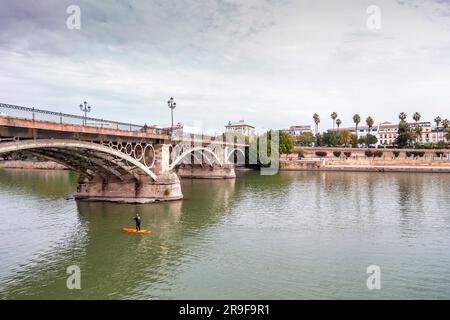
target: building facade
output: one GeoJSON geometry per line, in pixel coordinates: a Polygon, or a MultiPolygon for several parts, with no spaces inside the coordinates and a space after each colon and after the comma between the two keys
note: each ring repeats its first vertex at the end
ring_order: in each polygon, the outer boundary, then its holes
{"type": "Polygon", "coordinates": [[[312,130],[310,125],[293,125],[295,126],[291,126],[287,129],[282,129],[281,131],[285,132],[292,136],[293,137],[297,137],[305,133],[312,133],[312,130]]]}
{"type": "Polygon", "coordinates": [[[233,132],[240,133],[246,136],[254,136],[255,134],[255,127],[246,123],[245,122],[244,120],[240,120],[237,122],[233,122],[229,121],[229,122],[225,127],[225,132],[228,133],[233,132]]]}

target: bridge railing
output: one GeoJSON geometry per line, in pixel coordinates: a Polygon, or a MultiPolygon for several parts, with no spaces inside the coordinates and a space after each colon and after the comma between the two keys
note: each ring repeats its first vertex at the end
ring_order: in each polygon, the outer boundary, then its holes
{"type": "Polygon", "coordinates": [[[169,134],[169,132],[165,130],[156,128],[146,128],[145,126],[129,123],[101,119],[57,112],[8,104],[0,103],[0,116],[6,116],[29,120],[50,122],[62,124],[81,125],[89,127],[103,128],[108,129],[131,131],[152,131],[157,134],[169,134]]]}

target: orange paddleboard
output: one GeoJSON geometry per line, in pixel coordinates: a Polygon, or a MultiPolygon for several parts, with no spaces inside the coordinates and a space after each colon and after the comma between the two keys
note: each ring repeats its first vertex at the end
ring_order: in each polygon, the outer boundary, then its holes
{"type": "Polygon", "coordinates": [[[149,230],[141,230],[137,231],[136,229],[132,228],[123,228],[122,231],[130,233],[146,234],[150,234],[152,232],[149,230]]]}

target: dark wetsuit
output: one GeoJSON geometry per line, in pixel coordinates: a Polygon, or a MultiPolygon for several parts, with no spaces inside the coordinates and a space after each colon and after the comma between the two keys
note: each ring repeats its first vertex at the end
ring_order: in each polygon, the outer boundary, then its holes
{"type": "Polygon", "coordinates": [[[135,220],[136,226],[136,230],[139,231],[141,230],[140,225],[141,227],[141,217],[139,216],[137,216],[132,219],[135,220]]]}

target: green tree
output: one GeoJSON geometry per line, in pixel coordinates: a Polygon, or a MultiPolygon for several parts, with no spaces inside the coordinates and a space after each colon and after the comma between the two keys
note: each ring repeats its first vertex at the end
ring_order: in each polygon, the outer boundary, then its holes
{"type": "Polygon", "coordinates": [[[445,138],[446,136],[447,141],[450,141],[450,130],[449,128],[445,134],[445,138]]]}
{"type": "Polygon", "coordinates": [[[416,125],[416,126],[414,130],[416,142],[417,144],[420,136],[421,137],[423,131],[423,127],[420,125],[416,125]]]}
{"type": "Polygon", "coordinates": [[[335,129],[335,123],[338,116],[336,112],[332,112],[331,114],[331,118],[333,121],[333,129],[335,129]]]}
{"type": "Polygon", "coordinates": [[[377,137],[373,135],[369,134],[366,136],[361,137],[358,139],[358,143],[363,145],[367,145],[368,147],[377,143],[378,141],[377,137]]]}
{"type": "Polygon", "coordinates": [[[358,126],[361,120],[361,118],[359,114],[355,114],[353,117],[353,121],[355,124],[356,140],[358,139],[358,126]]]}
{"type": "Polygon", "coordinates": [[[407,116],[405,112],[401,112],[399,115],[399,117],[400,121],[405,122],[405,121],[407,117],[407,116]]]}
{"type": "Polygon", "coordinates": [[[340,142],[339,134],[335,131],[326,131],[328,132],[324,132],[322,136],[322,144],[327,146],[329,147],[338,145],[340,142]]]}
{"type": "Polygon", "coordinates": [[[336,120],[336,124],[339,130],[339,128],[342,122],[339,118],[336,120]]]}
{"type": "Polygon", "coordinates": [[[416,126],[417,124],[420,120],[421,118],[421,114],[419,112],[415,112],[413,115],[413,119],[416,123],[416,126]]]}
{"type": "Polygon", "coordinates": [[[316,142],[316,145],[320,144],[318,142],[318,127],[320,122],[320,118],[318,114],[316,113],[314,113],[313,118],[315,125],[316,142]]]}
{"type": "MultiPolygon", "coordinates": [[[[370,138],[372,136],[371,131],[372,128],[374,124],[374,122],[373,118],[369,116],[366,120],[366,123],[369,129],[368,132],[366,142],[368,148],[372,143],[370,142],[374,140],[370,138]]],[[[377,142],[376,140],[375,143],[377,142]]]]}
{"type": "Polygon", "coordinates": [[[444,119],[442,122],[443,130],[443,134],[444,136],[446,132],[447,132],[450,125],[450,121],[448,119],[444,119]]]}
{"type": "Polygon", "coordinates": [[[353,136],[351,132],[348,130],[342,130],[340,131],[339,132],[340,143],[344,145],[346,146],[344,147],[348,147],[349,144],[352,144],[353,140],[353,136]]]}
{"type": "Polygon", "coordinates": [[[297,139],[297,143],[302,146],[311,146],[314,140],[314,135],[311,133],[313,132],[303,132],[297,139]]]}
{"type": "Polygon", "coordinates": [[[292,138],[288,133],[281,131],[279,131],[279,153],[282,154],[287,154],[291,152],[294,146],[294,143],[292,138]]]}
{"type": "Polygon", "coordinates": [[[440,116],[438,116],[434,119],[435,125],[436,123],[436,128],[437,142],[439,142],[439,125],[440,125],[442,120],[440,116]]]}
{"type": "Polygon", "coordinates": [[[404,120],[403,120],[399,122],[398,136],[396,139],[396,144],[399,148],[403,148],[409,145],[411,140],[413,140],[414,136],[411,131],[409,124],[404,120]]]}

